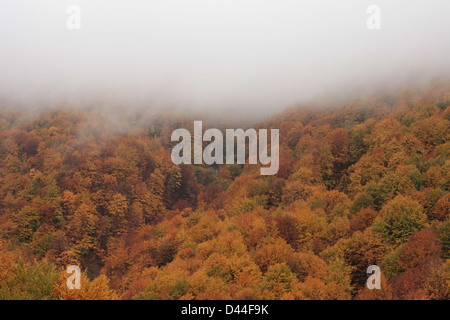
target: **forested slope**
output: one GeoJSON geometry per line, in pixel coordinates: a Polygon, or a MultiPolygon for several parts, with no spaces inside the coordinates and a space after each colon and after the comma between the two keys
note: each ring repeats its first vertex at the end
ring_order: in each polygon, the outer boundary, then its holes
{"type": "Polygon", "coordinates": [[[123,117],[119,126],[95,108],[84,109],[65,106],[27,111],[4,106],[0,108],[0,299],[373,299],[448,299],[450,282],[450,194],[450,82],[434,80],[426,90],[404,89],[371,95],[336,107],[312,106],[292,107],[260,124],[256,128],[280,128],[280,169],[276,176],[261,176],[257,165],[179,166],[172,164],[170,134],[177,127],[191,128],[194,119],[164,113],[143,121],[139,115],[123,117]],[[67,290],[65,268],[71,264],[79,265],[84,272],[81,290],[67,290]],[[366,267],[377,264],[383,273],[381,290],[365,290],[366,267]]]}

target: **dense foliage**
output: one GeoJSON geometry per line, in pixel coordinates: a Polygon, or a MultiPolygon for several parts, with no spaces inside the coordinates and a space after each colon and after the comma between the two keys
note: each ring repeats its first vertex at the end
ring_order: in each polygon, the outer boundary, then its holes
{"type": "Polygon", "coordinates": [[[167,113],[143,121],[140,114],[112,120],[99,110],[66,107],[38,109],[32,112],[5,107],[0,108],[0,299],[425,299],[448,299],[450,283],[450,82],[434,80],[426,90],[403,89],[359,99],[338,107],[306,106],[291,108],[263,123],[259,128],[280,128],[280,170],[276,176],[261,176],[257,165],[226,165],[220,166],[174,165],[170,158],[172,129],[192,126],[192,119],[167,113]],[[82,290],[67,290],[65,266],[76,263],[83,269],[82,290]],[[368,290],[365,286],[367,266],[377,264],[382,270],[382,290],[368,290]]]}

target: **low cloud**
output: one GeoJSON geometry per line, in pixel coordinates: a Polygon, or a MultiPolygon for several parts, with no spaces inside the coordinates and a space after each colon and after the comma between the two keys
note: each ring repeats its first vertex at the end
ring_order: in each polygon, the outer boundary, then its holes
{"type": "Polygon", "coordinates": [[[307,101],[328,92],[349,95],[364,89],[428,80],[437,76],[445,78],[450,74],[450,18],[450,2],[444,0],[420,1],[373,1],[355,0],[342,2],[329,0],[317,1],[271,0],[158,0],[142,1],[80,0],[62,1],[3,0],[0,6],[0,96],[6,101],[14,101],[32,106],[68,102],[81,103],[97,99],[118,104],[180,108],[184,110],[196,109],[224,112],[239,116],[261,117],[278,112],[295,103],[307,101]],[[381,30],[369,30],[366,25],[368,5],[380,6],[381,30]],[[81,9],[81,30],[69,30],[66,25],[70,15],[65,11],[72,4],[81,9]]]}

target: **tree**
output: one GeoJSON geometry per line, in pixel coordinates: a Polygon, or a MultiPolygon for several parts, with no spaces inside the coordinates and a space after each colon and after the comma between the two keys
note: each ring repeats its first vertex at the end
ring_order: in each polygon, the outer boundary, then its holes
{"type": "Polygon", "coordinates": [[[425,229],[415,232],[401,248],[400,251],[400,257],[399,266],[405,270],[414,268],[423,263],[427,259],[431,257],[439,257],[441,254],[441,247],[438,243],[438,240],[431,230],[425,229]]]}
{"type": "Polygon", "coordinates": [[[292,253],[292,248],[284,241],[280,239],[275,241],[274,243],[261,245],[255,252],[255,260],[256,264],[260,267],[261,271],[266,272],[270,266],[277,264],[283,263],[287,263],[289,258],[292,253]]]}
{"type": "Polygon", "coordinates": [[[290,269],[286,264],[282,263],[283,264],[275,264],[269,267],[266,274],[265,274],[262,282],[262,286],[263,296],[267,299],[277,299],[290,298],[288,294],[292,287],[295,281],[295,277],[292,273],[290,269]]]}
{"type": "Polygon", "coordinates": [[[382,216],[381,220],[377,221],[373,231],[380,232],[383,236],[384,240],[392,244],[397,245],[406,242],[410,235],[416,231],[424,227],[427,219],[422,207],[419,203],[404,196],[398,196],[387,203],[383,208],[381,212],[382,216]]]}
{"type": "Polygon", "coordinates": [[[101,275],[97,278],[92,281],[88,279],[85,273],[81,273],[81,289],[69,289],[67,286],[67,280],[69,276],[64,270],[59,277],[59,285],[56,285],[53,290],[52,293],[57,299],[62,300],[111,300],[118,299],[117,294],[109,288],[109,281],[105,275],[101,275]]]}
{"type": "Polygon", "coordinates": [[[32,265],[20,259],[17,263],[10,266],[8,277],[4,282],[0,289],[0,300],[50,300],[55,298],[52,291],[58,280],[58,273],[54,265],[46,261],[45,261],[32,265]]]}
{"type": "Polygon", "coordinates": [[[355,300],[392,300],[393,296],[391,287],[383,273],[381,273],[381,289],[370,289],[365,286],[360,290],[358,292],[355,297],[355,300]]]}

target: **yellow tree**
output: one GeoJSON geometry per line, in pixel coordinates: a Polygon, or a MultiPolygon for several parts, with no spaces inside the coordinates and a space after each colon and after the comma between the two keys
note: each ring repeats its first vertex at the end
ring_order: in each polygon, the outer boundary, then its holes
{"type": "Polygon", "coordinates": [[[57,299],[62,300],[113,300],[118,299],[117,295],[114,291],[110,289],[109,285],[109,281],[105,275],[101,275],[92,281],[91,282],[83,272],[81,275],[81,289],[69,289],[67,285],[67,280],[70,275],[64,271],[61,275],[59,279],[59,285],[55,286],[52,293],[57,299]]]}

